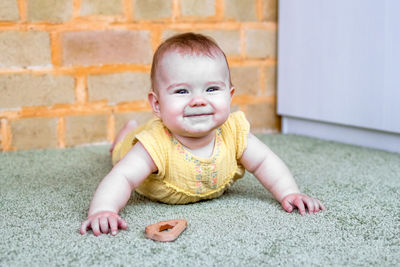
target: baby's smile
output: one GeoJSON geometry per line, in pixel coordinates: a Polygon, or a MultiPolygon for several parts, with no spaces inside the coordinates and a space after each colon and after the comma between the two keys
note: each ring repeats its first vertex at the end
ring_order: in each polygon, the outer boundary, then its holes
{"type": "Polygon", "coordinates": [[[195,108],[187,106],[184,110],[183,116],[184,120],[188,121],[191,125],[194,125],[200,123],[205,123],[212,119],[214,114],[214,110],[211,106],[201,107],[195,107],[195,108]]]}
{"type": "Polygon", "coordinates": [[[196,117],[209,116],[213,115],[214,111],[211,106],[202,107],[198,107],[194,108],[187,106],[184,110],[184,117],[196,117]]]}

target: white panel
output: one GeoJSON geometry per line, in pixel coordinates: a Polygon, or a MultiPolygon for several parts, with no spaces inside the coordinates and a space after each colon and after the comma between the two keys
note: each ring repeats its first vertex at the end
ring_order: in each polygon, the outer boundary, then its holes
{"type": "Polygon", "coordinates": [[[385,150],[400,153],[400,135],[391,133],[358,128],[356,127],[348,127],[341,125],[321,122],[291,117],[282,117],[282,129],[283,133],[297,134],[302,135],[350,144],[385,150]]]}
{"type": "Polygon", "coordinates": [[[400,1],[392,0],[337,0],[333,1],[311,0],[281,0],[279,7],[278,90],[278,114],[291,116],[400,133],[400,51],[400,17],[397,13],[400,9],[400,1]]]}
{"type": "Polygon", "coordinates": [[[385,68],[384,66],[385,79],[383,101],[384,104],[382,109],[383,114],[382,119],[385,125],[392,125],[399,133],[400,123],[400,18],[399,14],[400,8],[400,1],[392,0],[388,2],[387,0],[385,14],[386,12],[385,29],[385,68]]]}

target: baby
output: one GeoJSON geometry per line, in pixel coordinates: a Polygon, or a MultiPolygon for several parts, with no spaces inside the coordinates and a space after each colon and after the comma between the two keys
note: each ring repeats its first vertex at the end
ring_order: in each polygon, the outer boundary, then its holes
{"type": "Polygon", "coordinates": [[[102,233],[116,235],[119,229],[127,229],[127,222],[117,214],[130,198],[132,189],[152,200],[172,204],[185,204],[220,197],[227,188],[244,175],[245,169],[251,172],[260,182],[280,203],[287,212],[292,212],[296,207],[302,216],[306,212],[315,213],[325,209],[324,205],[318,200],[301,193],[286,165],[262,142],[249,132],[250,125],[241,111],[230,114],[230,104],[235,90],[232,84],[228,64],[224,53],[213,40],[200,34],[186,33],[169,38],[160,45],[154,55],[151,71],[151,91],[148,98],[156,118],[139,127],[132,121],[128,122],[117,136],[111,149],[114,166],[110,172],[100,183],[91,202],[88,217],[81,225],[80,233],[84,235],[89,228],[96,236],[102,233]]]}

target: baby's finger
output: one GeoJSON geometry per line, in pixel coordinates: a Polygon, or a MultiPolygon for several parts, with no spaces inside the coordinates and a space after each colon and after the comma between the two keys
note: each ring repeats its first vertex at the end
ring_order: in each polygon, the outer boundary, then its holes
{"type": "Polygon", "coordinates": [[[286,201],[283,201],[281,205],[282,205],[282,206],[287,212],[291,213],[293,211],[293,207],[292,205],[289,201],[285,200],[286,201]]]}
{"type": "Polygon", "coordinates": [[[316,199],[317,203],[319,204],[320,210],[326,210],[325,206],[324,206],[320,200],[316,199]]]}
{"type": "Polygon", "coordinates": [[[128,226],[127,222],[123,219],[119,217],[118,220],[118,224],[119,228],[126,230],[128,227],[128,226]]]}
{"type": "Polygon", "coordinates": [[[91,223],[91,227],[94,235],[97,236],[101,234],[99,226],[99,220],[97,219],[93,219],[91,223]]]}
{"type": "Polygon", "coordinates": [[[296,198],[298,199],[295,199],[293,204],[297,207],[301,215],[304,215],[305,213],[305,207],[302,199],[300,198],[296,198]]]}
{"type": "Polygon", "coordinates": [[[99,221],[100,222],[100,226],[101,232],[107,234],[109,231],[109,227],[108,218],[106,217],[101,217],[99,221]]]}
{"type": "Polygon", "coordinates": [[[112,235],[116,235],[118,231],[118,221],[116,217],[111,217],[109,218],[109,222],[111,233],[112,235]]]}
{"type": "Polygon", "coordinates": [[[314,206],[314,210],[313,213],[316,213],[320,211],[320,205],[317,199],[313,199],[314,206]]]}
{"type": "Polygon", "coordinates": [[[310,198],[305,198],[304,201],[306,203],[309,215],[312,211],[314,214],[315,206],[313,200],[310,198]]]}
{"type": "Polygon", "coordinates": [[[91,221],[87,220],[85,221],[81,224],[80,231],[81,235],[87,234],[86,233],[86,232],[90,224],[90,222],[91,221]]]}

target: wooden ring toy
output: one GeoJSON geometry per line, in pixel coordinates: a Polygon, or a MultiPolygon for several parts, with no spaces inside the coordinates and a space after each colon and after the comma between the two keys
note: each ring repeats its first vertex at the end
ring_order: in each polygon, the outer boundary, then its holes
{"type": "Polygon", "coordinates": [[[161,221],[155,224],[149,225],[145,228],[146,237],[153,240],[163,242],[170,242],[176,240],[182,232],[186,229],[187,225],[187,221],[183,219],[174,219],[176,220],[161,221]]]}

